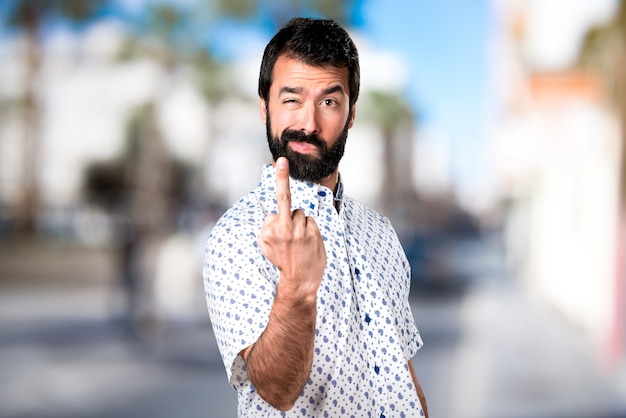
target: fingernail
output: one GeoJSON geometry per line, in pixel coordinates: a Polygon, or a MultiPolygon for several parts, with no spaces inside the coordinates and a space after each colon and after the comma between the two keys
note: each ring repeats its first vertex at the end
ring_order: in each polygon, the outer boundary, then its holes
{"type": "Polygon", "coordinates": [[[287,159],[284,157],[280,157],[276,162],[277,167],[281,169],[282,169],[286,168],[287,164],[287,159]]]}

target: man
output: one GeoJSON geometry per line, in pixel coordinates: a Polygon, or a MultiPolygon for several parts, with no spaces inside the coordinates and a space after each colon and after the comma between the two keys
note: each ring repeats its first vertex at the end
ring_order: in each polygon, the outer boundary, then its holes
{"type": "Polygon", "coordinates": [[[422,344],[408,301],[410,278],[409,265],[389,220],[344,195],[338,169],[349,129],[353,124],[360,81],[357,49],[347,33],[333,21],[297,18],[287,23],[267,45],[262,61],[259,82],[260,108],[274,164],[265,166],[259,186],[229,209],[216,225],[207,244],[203,271],[208,309],[230,383],[238,392],[239,417],[427,417],[426,404],[410,360],[422,344]]]}

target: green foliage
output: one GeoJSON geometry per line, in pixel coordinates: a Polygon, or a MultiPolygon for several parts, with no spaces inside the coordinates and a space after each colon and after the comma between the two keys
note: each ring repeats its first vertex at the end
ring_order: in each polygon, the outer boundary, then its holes
{"type": "Polygon", "coordinates": [[[18,0],[13,2],[9,8],[9,13],[7,22],[9,27],[20,30],[31,27],[36,26],[45,21],[67,21],[79,23],[97,16],[97,15],[107,3],[108,0],[18,0]]]}
{"type": "Polygon", "coordinates": [[[259,2],[252,0],[217,0],[217,11],[218,15],[219,15],[241,19],[246,19],[252,17],[256,13],[259,2]]]}
{"type": "Polygon", "coordinates": [[[360,114],[366,119],[374,121],[385,131],[392,131],[401,126],[411,126],[414,122],[414,111],[404,97],[397,93],[373,90],[366,93],[361,99],[360,114]]]}
{"type": "Polygon", "coordinates": [[[353,23],[351,19],[352,13],[358,5],[357,1],[351,0],[229,0],[205,0],[205,3],[216,3],[215,11],[219,16],[244,20],[261,16],[268,20],[274,30],[280,27],[293,17],[302,16],[325,18],[333,19],[343,26],[350,27],[353,23]]]}

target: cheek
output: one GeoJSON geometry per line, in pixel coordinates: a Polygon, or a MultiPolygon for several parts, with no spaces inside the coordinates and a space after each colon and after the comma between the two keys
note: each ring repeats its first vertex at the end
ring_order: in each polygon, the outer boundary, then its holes
{"type": "Polygon", "coordinates": [[[280,113],[276,112],[276,114],[269,113],[272,115],[270,120],[273,133],[278,134],[282,133],[284,130],[293,126],[293,121],[289,116],[288,112],[284,112],[280,113]]]}
{"type": "Polygon", "coordinates": [[[325,125],[328,129],[329,135],[335,138],[343,131],[346,125],[348,116],[346,112],[346,114],[338,114],[329,116],[325,121],[325,125]]]}

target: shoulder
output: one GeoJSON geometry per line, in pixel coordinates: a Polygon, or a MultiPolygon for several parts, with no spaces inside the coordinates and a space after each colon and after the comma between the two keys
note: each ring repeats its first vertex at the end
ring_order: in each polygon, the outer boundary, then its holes
{"type": "Polygon", "coordinates": [[[356,200],[344,195],[343,200],[346,212],[348,214],[347,218],[352,221],[362,222],[363,221],[367,221],[393,229],[388,218],[360,201],[356,200]]]}
{"type": "Polygon", "coordinates": [[[402,247],[395,229],[389,219],[385,216],[361,202],[348,197],[344,197],[344,209],[346,210],[345,219],[350,231],[355,235],[367,241],[374,239],[381,245],[389,246],[395,250],[401,250],[402,247]]]}
{"type": "Polygon", "coordinates": [[[212,230],[210,235],[208,245],[214,244],[217,238],[220,242],[229,238],[235,238],[239,239],[244,236],[256,237],[256,234],[263,224],[265,217],[265,210],[262,204],[257,197],[255,190],[245,195],[232,205],[220,218],[212,230]]]}

